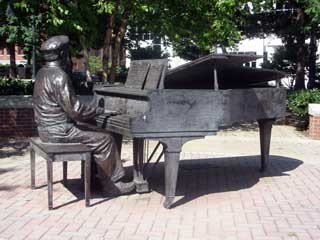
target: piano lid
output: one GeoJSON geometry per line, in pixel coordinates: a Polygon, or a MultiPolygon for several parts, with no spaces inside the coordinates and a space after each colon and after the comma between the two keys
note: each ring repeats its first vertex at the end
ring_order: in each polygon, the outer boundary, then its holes
{"type": "Polygon", "coordinates": [[[197,89],[207,89],[214,88],[214,71],[216,68],[218,81],[219,89],[240,88],[246,88],[258,86],[260,82],[262,87],[266,82],[284,77],[284,73],[268,69],[254,68],[243,67],[244,63],[256,60],[262,57],[258,55],[228,54],[210,54],[208,55],[187,63],[168,71],[165,80],[165,88],[174,88],[197,89]]]}
{"type": "Polygon", "coordinates": [[[192,61],[179,66],[173,69],[170,69],[167,73],[167,75],[169,75],[186,70],[195,70],[203,68],[206,66],[214,66],[218,67],[231,66],[239,66],[243,64],[244,63],[256,60],[262,57],[263,56],[258,55],[230,54],[215,54],[213,53],[208,55],[204,56],[192,61]]]}

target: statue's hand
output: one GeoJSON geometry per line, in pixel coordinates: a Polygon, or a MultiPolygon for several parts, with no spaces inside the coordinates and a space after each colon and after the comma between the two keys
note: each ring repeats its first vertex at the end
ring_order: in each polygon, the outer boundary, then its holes
{"type": "Polygon", "coordinates": [[[100,115],[104,114],[105,110],[103,108],[99,107],[96,109],[96,115],[100,115]]]}
{"type": "Polygon", "coordinates": [[[122,112],[118,111],[104,110],[104,113],[102,114],[106,115],[113,116],[121,114],[121,113],[122,112]]]}

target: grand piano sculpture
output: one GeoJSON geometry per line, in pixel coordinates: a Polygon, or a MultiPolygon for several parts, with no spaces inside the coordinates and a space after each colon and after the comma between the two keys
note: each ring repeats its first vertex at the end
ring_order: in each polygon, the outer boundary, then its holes
{"type": "Polygon", "coordinates": [[[101,86],[95,88],[95,96],[98,104],[112,110],[120,110],[122,114],[110,117],[101,117],[97,119],[98,126],[114,132],[118,138],[120,151],[122,136],[133,138],[134,178],[138,192],[148,191],[148,183],[145,174],[144,161],[149,162],[161,144],[164,149],[156,161],[157,163],[164,153],[165,187],[165,198],[164,207],[169,209],[174,200],[175,195],[181,149],[184,143],[191,140],[202,138],[207,135],[214,135],[222,127],[228,127],[234,124],[253,121],[257,120],[260,129],[261,167],[262,172],[267,166],[269,161],[269,150],[272,124],[277,119],[285,117],[285,104],[286,94],[285,89],[278,87],[268,87],[266,83],[271,80],[277,80],[283,77],[282,73],[271,70],[243,67],[244,63],[260,58],[255,55],[221,55],[211,54],[171,70],[167,71],[167,60],[141,60],[132,62],[125,85],[121,86],[101,86]],[[145,159],[145,140],[151,140],[159,141],[149,159],[145,159]]]}

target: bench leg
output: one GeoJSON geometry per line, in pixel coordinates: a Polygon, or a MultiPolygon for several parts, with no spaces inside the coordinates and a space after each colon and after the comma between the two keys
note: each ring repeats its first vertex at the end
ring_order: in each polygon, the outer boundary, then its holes
{"type": "Polygon", "coordinates": [[[85,175],[85,162],[83,159],[81,162],[81,181],[84,185],[85,179],[85,177],[84,179],[85,175]]]}
{"type": "Polygon", "coordinates": [[[53,207],[53,193],[52,195],[53,189],[53,173],[52,162],[49,158],[47,161],[47,179],[48,195],[48,207],[50,211],[53,207]]]}
{"type": "Polygon", "coordinates": [[[91,171],[91,153],[89,153],[85,162],[85,185],[85,206],[88,207],[90,206],[90,185],[91,175],[90,177],[91,171]]]}
{"type": "Polygon", "coordinates": [[[31,189],[35,189],[35,152],[33,148],[30,148],[30,159],[31,163],[30,167],[31,171],[31,189]]]}
{"type": "Polygon", "coordinates": [[[68,182],[67,179],[68,181],[68,162],[62,162],[63,179],[63,185],[66,186],[67,186],[68,182]]]}
{"type": "Polygon", "coordinates": [[[66,186],[67,186],[67,176],[68,166],[68,162],[64,161],[63,164],[63,185],[66,186]]]}

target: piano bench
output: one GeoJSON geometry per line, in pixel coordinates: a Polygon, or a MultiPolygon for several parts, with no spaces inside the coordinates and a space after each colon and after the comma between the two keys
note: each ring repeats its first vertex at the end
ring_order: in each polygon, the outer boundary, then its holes
{"type": "Polygon", "coordinates": [[[91,161],[92,153],[90,149],[86,146],[80,143],[45,143],[40,140],[40,138],[30,138],[30,149],[31,171],[31,188],[35,190],[35,154],[39,155],[45,159],[47,163],[47,176],[48,198],[48,207],[50,211],[53,207],[53,162],[63,162],[63,183],[66,187],[67,181],[67,165],[68,161],[81,161],[81,178],[84,182],[85,202],[86,207],[90,206],[90,181],[91,161]],[[84,171],[84,177],[82,176],[84,171]]]}

